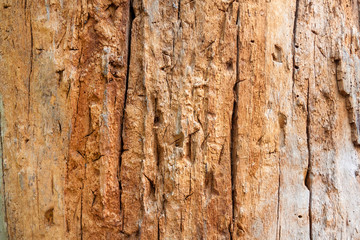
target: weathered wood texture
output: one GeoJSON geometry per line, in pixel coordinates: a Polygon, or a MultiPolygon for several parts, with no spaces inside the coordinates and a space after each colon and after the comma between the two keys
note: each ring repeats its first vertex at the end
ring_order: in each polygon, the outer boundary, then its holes
{"type": "Polygon", "coordinates": [[[360,239],[360,79],[360,63],[359,2],[347,0],[312,1],[308,0],[201,0],[99,0],[79,1],[57,0],[34,1],[0,0],[0,239],[337,239],[360,239]]]}

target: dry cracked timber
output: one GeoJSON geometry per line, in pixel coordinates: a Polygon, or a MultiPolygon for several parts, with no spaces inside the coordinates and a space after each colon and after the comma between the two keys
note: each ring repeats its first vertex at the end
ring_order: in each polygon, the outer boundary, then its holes
{"type": "Polygon", "coordinates": [[[0,0],[0,239],[315,239],[360,239],[360,71],[359,1],[263,0],[254,1],[242,0],[73,0],[0,0]]]}

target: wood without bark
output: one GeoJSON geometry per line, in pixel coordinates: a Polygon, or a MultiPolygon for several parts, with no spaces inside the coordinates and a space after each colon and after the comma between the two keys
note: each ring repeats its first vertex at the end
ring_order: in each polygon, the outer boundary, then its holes
{"type": "Polygon", "coordinates": [[[99,0],[79,1],[57,0],[34,1],[0,0],[0,239],[315,239],[360,239],[360,113],[360,62],[359,1],[266,0],[252,1],[228,0],[173,0],[167,1],[145,0],[99,0]]]}

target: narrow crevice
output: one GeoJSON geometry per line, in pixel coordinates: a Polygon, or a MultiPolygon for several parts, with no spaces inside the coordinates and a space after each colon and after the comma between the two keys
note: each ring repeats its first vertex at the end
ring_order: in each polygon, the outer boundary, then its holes
{"type": "Polygon", "coordinates": [[[218,162],[219,166],[221,164],[221,160],[223,156],[224,152],[225,144],[223,144],[221,149],[220,152],[218,162]]]}
{"type": "Polygon", "coordinates": [[[80,204],[80,239],[83,240],[83,193],[84,183],[82,183],[81,195],[80,204]]]}
{"type": "Polygon", "coordinates": [[[300,0],[296,0],[295,11],[294,17],[293,30],[292,48],[293,66],[292,78],[293,82],[292,88],[294,91],[295,77],[295,69],[298,69],[298,66],[296,66],[296,48],[298,48],[299,47],[296,42],[296,40],[297,24],[298,18],[299,6],[300,0]]]}
{"type": "Polygon", "coordinates": [[[26,26],[26,21],[27,13],[26,8],[27,10],[27,0],[25,0],[24,3],[24,14],[25,24],[26,26]]]}
{"type": "Polygon", "coordinates": [[[28,120],[30,123],[29,117],[30,113],[31,97],[31,78],[33,70],[33,36],[32,21],[31,16],[31,12],[30,14],[30,22],[29,20],[30,26],[30,43],[31,47],[30,52],[30,69],[28,77],[28,120]]]}
{"type": "Polygon", "coordinates": [[[4,163],[4,156],[3,141],[2,122],[2,117],[0,112],[0,150],[1,156],[0,154],[1,159],[2,173],[1,171],[2,176],[3,194],[4,214],[4,221],[6,225],[6,229],[7,239],[10,239],[9,236],[8,226],[9,227],[7,216],[6,197],[6,187],[5,182],[4,163]]]}
{"type": "Polygon", "coordinates": [[[279,174],[278,181],[278,188],[277,205],[277,230],[276,228],[277,233],[276,235],[278,239],[279,240],[281,239],[281,233],[280,216],[280,203],[281,185],[281,160],[279,156],[278,170],[279,174]]]}
{"type": "Polygon", "coordinates": [[[191,192],[191,193],[185,196],[184,200],[186,200],[190,198],[194,193],[195,192],[191,192]]]}
{"type": "MultiPolygon", "coordinates": [[[[132,0],[129,0],[129,18],[128,22],[127,39],[127,65],[125,83],[125,89],[124,96],[123,109],[122,116],[120,124],[120,146],[119,163],[118,178],[119,186],[119,190],[120,214],[123,212],[122,207],[122,190],[121,177],[122,155],[125,150],[124,149],[124,143],[122,133],[123,135],[124,129],[125,115],[126,109],[127,99],[130,70],[131,52],[131,43],[132,25],[133,21],[135,18],[135,14],[132,3],[132,0]]],[[[124,220],[122,223],[122,229],[124,225],[124,220]]]]}
{"type": "Polygon", "coordinates": [[[184,230],[183,219],[183,213],[184,212],[180,211],[180,232],[182,236],[184,230]]]}
{"type": "Polygon", "coordinates": [[[308,158],[308,164],[307,171],[305,179],[305,185],[309,191],[309,226],[310,236],[310,240],[312,240],[312,203],[311,205],[312,199],[311,180],[311,173],[312,169],[311,158],[311,154],[310,135],[310,122],[309,103],[309,87],[308,85],[307,106],[307,115],[306,132],[307,138],[308,158]]]}
{"type": "Polygon", "coordinates": [[[192,190],[192,174],[190,170],[189,183],[189,193],[187,197],[187,198],[191,196],[194,192],[192,190]]]}
{"type": "Polygon", "coordinates": [[[233,240],[233,237],[231,224],[229,224],[228,228],[230,240],[233,240]]]}
{"type": "MultiPolygon", "coordinates": [[[[311,137],[310,126],[311,122],[310,115],[310,78],[308,79],[307,94],[307,99],[306,108],[307,112],[306,127],[307,149],[308,147],[308,162],[307,171],[305,179],[305,185],[309,191],[309,204],[308,209],[309,207],[309,234],[310,240],[312,240],[312,191],[311,187],[312,182],[311,177],[312,172],[311,151],[311,143],[310,141],[311,137]]],[[[313,54],[314,62],[314,69],[315,67],[315,39],[314,42],[314,56],[313,54]]],[[[315,78],[315,74],[314,72],[314,76],[315,78]]]]}
{"type": "Polygon", "coordinates": [[[159,220],[158,218],[157,229],[157,239],[160,240],[161,239],[160,230],[160,225],[159,220]]]}
{"type": "MultiPolygon", "coordinates": [[[[233,225],[235,221],[235,216],[236,196],[236,166],[237,168],[236,159],[236,132],[237,132],[236,125],[237,115],[236,117],[237,109],[237,96],[235,100],[234,100],[232,117],[231,134],[231,150],[230,154],[231,160],[231,180],[232,200],[232,221],[233,225]]],[[[237,86],[237,85],[238,84],[234,85],[237,86]]],[[[234,88],[237,89],[237,87],[234,88]]],[[[235,92],[237,92],[236,89],[235,92]]]]}
{"type": "MultiPolygon", "coordinates": [[[[236,204],[236,184],[237,164],[236,141],[238,128],[237,130],[237,111],[238,107],[239,75],[239,50],[240,40],[239,36],[240,26],[240,8],[239,6],[238,10],[236,22],[237,29],[236,40],[236,81],[233,88],[234,95],[234,99],[232,112],[231,125],[231,144],[230,148],[231,168],[231,188],[232,194],[231,192],[232,202],[232,227],[230,227],[230,231],[234,231],[235,220],[236,214],[235,210],[236,204]]],[[[238,4],[240,5],[240,0],[238,4]]],[[[232,233],[231,236],[232,239],[232,233]]]]}
{"type": "Polygon", "coordinates": [[[150,185],[150,192],[151,196],[155,197],[156,190],[156,186],[154,180],[153,180],[146,175],[144,173],[143,175],[148,181],[150,185]]]}
{"type": "MultiPolygon", "coordinates": [[[[280,214],[281,210],[281,187],[282,173],[281,168],[282,164],[281,151],[278,152],[279,155],[278,160],[278,181],[277,210],[277,221],[276,236],[278,240],[282,239],[281,238],[281,218],[280,214]]],[[[287,118],[284,114],[280,113],[279,114],[279,122],[280,132],[279,141],[280,149],[282,149],[285,145],[285,140],[286,136],[285,131],[285,127],[287,123],[287,118]]]]}
{"type": "Polygon", "coordinates": [[[180,16],[181,12],[181,0],[178,0],[178,7],[177,5],[178,9],[178,19],[180,22],[180,28],[181,26],[181,14],[180,16]]]}
{"type": "Polygon", "coordinates": [[[189,134],[187,147],[187,151],[188,159],[189,157],[191,163],[193,163],[192,154],[192,134],[189,134]]]}
{"type": "MultiPolygon", "coordinates": [[[[297,39],[297,31],[299,12],[300,0],[296,0],[295,5],[294,19],[293,26],[292,47],[292,59],[293,63],[292,76],[292,89],[291,89],[293,96],[295,95],[294,91],[295,87],[296,77],[296,70],[297,72],[299,68],[300,67],[296,65],[296,49],[299,48],[299,47],[296,41],[297,39]]],[[[277,235],[278,239],[280,240],[281,236],[280,212],[280,200],[281,188],[280,190],[281,184],[281,172],[280,159],[279,161],[279,179],[278,200],[277,227],[278,234],[277,235]]]]}
{"type": "Polygon", "coordinates": [[[156,151],[156,164],[158,168],[160,168],[161,162],[161,158],[162,160],[161,155],[161,148],[158,137],[157,133],[155,133],[155,135],[154,139],[155,143],[154,143],[156,147],[155,149],[156,151]]]}
{"type": "MultiPolygon", "coordinates": [[[[307,140],[308,158],[308,163],[307,170],[305,178],[305,185],[309,192],[309,201],[308,205],[309,217],[309,239],[312,240],[312,214],[311,203],[312,199],[311,182],[311,156],[310,133],[310,77],[308,81],[307,92],[307,98],[306,109],[307,113],[306,120],[306,136],[307,140]]],[[[300,0],[296,0],[295,11],[294,21],[293,34],[293,53],[292,51],[293,57],[293,70],[292,77],[293,83],[292,90],[294,94],[295,78],[295,73],[299,68],[300,67],[296,65],[296,49],[300,47],[296,44],[298,19],[299,12],[300,0]]],[[[315,56],[314,54],[314,58],[315,60],[315,56]]]]}
{"type": "Polygon", "coordinates": [[[154,108],[153,106],[154,112],[154,126],[153,130],[154,142],[154,148],[156,165],[159,170],[161,160],[161,156],[162,152],[160,144],[157,130],[160,125],[161,127],[162,119],[162,115],[160,110],[158,110],[158,100],[155,96],[153,103],[154,101],[154,108]]]}

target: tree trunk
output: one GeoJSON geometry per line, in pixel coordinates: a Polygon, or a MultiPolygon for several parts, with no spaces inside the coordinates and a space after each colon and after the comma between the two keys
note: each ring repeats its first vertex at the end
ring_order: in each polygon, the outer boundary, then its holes
{"type": "Polygon", "coordinates": [[[360,60],[359,1],[265,0],[254,1],[236,0],[94,0],[84,1],[54,0],[36,1],[0,0],[0,169],[0,239],[315,239],[360,239],[360,86],[360,60]]]}

